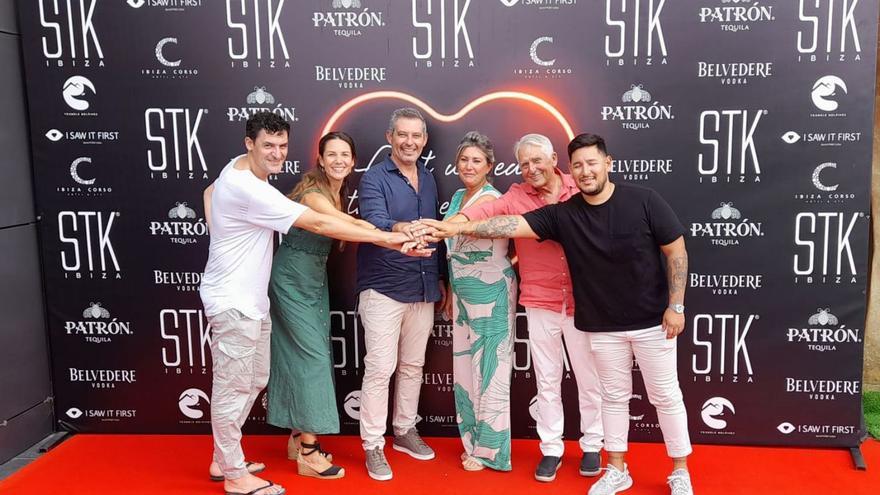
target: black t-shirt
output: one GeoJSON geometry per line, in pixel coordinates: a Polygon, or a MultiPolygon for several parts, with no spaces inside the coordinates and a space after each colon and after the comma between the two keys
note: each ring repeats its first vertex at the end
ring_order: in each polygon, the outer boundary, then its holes
{"type": "Polygon", "coordinates": [[[575,326],[582,331],[597,332],[622,331],[646,328],[658,325],[668,304],[668,286],[659,246],[669,244],[686,232],[669,205],[654,190],[634,185],[616,183],[614,192],[608,201],[600,205],[591,205],[579,194],[562,203],[546,206],[523,215],[534,232],[543,240],[549,239],[559,242],[565,251],[573,285],[575,304],[575,326]]]}

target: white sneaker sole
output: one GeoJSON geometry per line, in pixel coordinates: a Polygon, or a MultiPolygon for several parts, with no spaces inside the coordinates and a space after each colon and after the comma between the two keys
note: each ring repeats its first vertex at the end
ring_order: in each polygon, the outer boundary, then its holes
{"type": "Polygon", "coordinates": [[[561,461],[557,464],[556,469],[552,475],[550,476],[540,476],[536,473],[534,477],[537,481],[544,482],[551,482],[555,480],[556,476],[556,474],[562,465],[562,461],[560,460],[561,461]]]}
{"type": "Polygon", "coordinates": [[[405,453],[418,460],[430,460],[435,458],[435,453],[433,452],[430,454],[420,454],[416,453],[405,447],[397,445],[398,444],[393,444],[392,447],[395,450],[405,453]]]}
{"type": "Polygon", "coordinates": [[[602,470],[599,468],[598,470],[592,471],[579,470],[579,474],[582,476],[587,477],[594,477],[600,474],[602,470]]]}
{"type": "MultiPolygon", "coordinates": [[[[630,477],[623,485],[611,493],[616,494],[624,491],[632,487],[633,483],[633,481],[631,477],[630,477]]],[[[589,491],[588,494],[589,495],[589,491]]]]}
{"type": "Polygon", "coordinates": [[[369,477],[375,480],[380,481],[384,481],[391,480],[393,476],[393,472],[386,475],[382,475],[371,472],[368,468],[368,473],[369,477]]]}

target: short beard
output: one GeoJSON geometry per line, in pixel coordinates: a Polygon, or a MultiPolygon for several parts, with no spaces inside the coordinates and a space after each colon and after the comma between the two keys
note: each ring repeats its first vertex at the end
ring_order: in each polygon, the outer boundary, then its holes
{"type": "Polygon", "coordinates": [[[607,184],[607,180],[604,181],[600,183],[597,182],[597,187],[594,191],[588,192],[584,190],[579,188],[582,193],[588,196],[595,196],[601,194],[604,190],[607,184]]]}

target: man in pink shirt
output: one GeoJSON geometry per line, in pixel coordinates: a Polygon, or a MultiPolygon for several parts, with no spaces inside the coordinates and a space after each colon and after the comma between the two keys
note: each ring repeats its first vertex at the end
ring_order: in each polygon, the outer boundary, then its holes
{"type": "MultiPolygon", "coordinates": [[[[588,333],[577,330],[574,325],[574,304],[568,266],[562,247],[554,241],[541,242],[531,239],[514,239],[520,267],[520,304],[526,308],[530,347],[537,383],[537,427],[543,457],[536,469],[535,479],[547,482],[554,480],[563,454],[564,415],[561,394],[561,381],[564,371],[565,351],[563,337],[568,350],[570,366],[575,375],[578,391],[581,437],[579,443],[583,454],[579,471],[582,476],[597,476],[600,472],[599,450],[602,446],[601,399],[597,374],[588,341],[588,333]]],[[[547,205],[561,202],[580,192],[571,176],[557,169],[557,156],[548,138],[538,134],[526,134],[515,144],[514,149],[525,183],[512,185],[508,191],[497,200],[463,210],[461,214],[473,221],[500,215],[520,215],[547,205]]]]}

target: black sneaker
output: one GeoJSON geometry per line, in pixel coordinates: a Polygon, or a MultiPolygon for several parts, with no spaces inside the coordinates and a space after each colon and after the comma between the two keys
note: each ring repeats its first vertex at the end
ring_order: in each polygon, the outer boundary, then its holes
{"type": "Polygon", "coordinates": [[[561,465],[562,461],[561,457],[551,456],[543,456],[536,469],[535,474],[535,479],[542,482],[551,482],[555,479],[557,471],[561,465]]]}
{"type": "Polygon", "coordinates": [[[588,477],[597,476],[601,471],[601,460],[599,452],[584,452],[580,463],[579,472],[581,476],[590,476],[588,477]]]}

